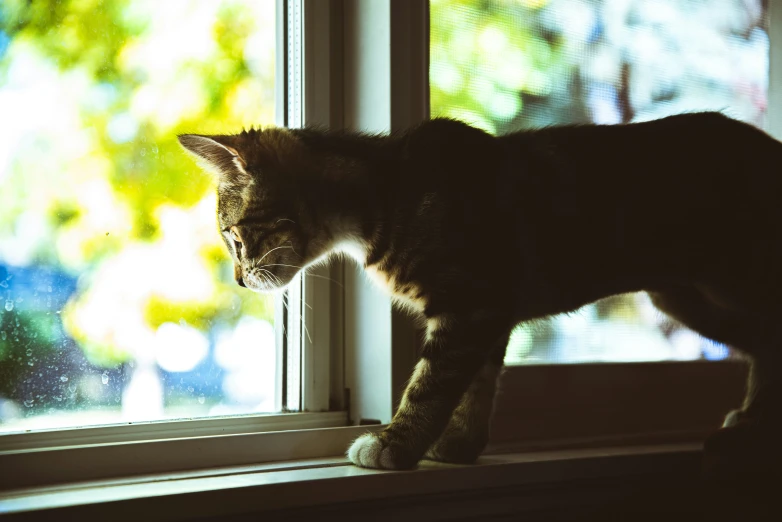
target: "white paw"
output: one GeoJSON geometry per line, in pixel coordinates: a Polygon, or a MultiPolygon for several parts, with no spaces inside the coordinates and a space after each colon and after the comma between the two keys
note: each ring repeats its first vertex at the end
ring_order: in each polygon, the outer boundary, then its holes
{"type": "Polygon", "coordinates": [[[407,465],[394,455],[392,448],[386,445],[378,435],[373,433],[366,433],[355,440],[347,452],[347,456],[352,463],[358,466],[366,468],[394,470],[395,469],[405,469],[411,467],[411,465],[407,465]]]}

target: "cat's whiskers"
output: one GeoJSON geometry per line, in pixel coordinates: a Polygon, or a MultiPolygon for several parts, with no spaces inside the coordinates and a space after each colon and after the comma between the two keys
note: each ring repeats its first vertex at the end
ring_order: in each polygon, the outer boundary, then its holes
{"type": "MultiPolygon", "coordinates": [[[[303,276],[325,279],[338,285],[342,288],[345,286],[340,282],[332,278],[325,276],[317,274],[313,274],[305,271],[301,271],[303,276]]],[[[305,270],[306,267],[284,264],[264,264],[262,268],[276,266],[282,266],[305,270]]]]}
{"type": "MultiPolygon", "coordinates": [[[[312,339],[309,332],[305,322],[300,320],[300,323],[304,331],[307,336],[309,342],[312,343],[312,339]]],[[[284,308],[290,312],[290,304],[288,303],[288,299],[290,296],[290,294],[287,294],[287,298],[283,299],[282,301],[284,308]]],[[[303,297],[300,297],[300,302],[311,310],[312,310],[312,307],[304,301],[303,297]]],[[[285,327],[283,323],[283,329],[285,334],[285,327]]]]}
{"type": "Polygon", "coordinates": [[[278,263],[276,264],[266,264],[261,267],[262,268],[274,266],[282,266],[294,268],[299,269],[303,269],[306,267],[301,266],[278,263]]]}
{"type": "Polygon", "coordinates": [[[254,262],[256,266],[260,264],[269,254],[279,249],[284,248],[294,248],[291,246],[285,245],[281,245],[279,246],[274,248],[265,253],[259,260],[254,262]]]}
{"type": "MultiPolygon", "coordinates": [[[[301,323],[302,327],[304,330],[310,344],[312,344],[312,339],[308,330],[306,323],[306,321],[302,320],[301,323]]],[[[312,311],[312,307],[305,302],[303,292],[300,298],[301,303],[308,307],[312,311]]]]}
{"type": "Polygon", "coordinates": [[[295,253],[298,257],[303,259],[303,258],[294,248],[292,244],[293,243],[289,241],[289,249],[290,247],[292,251],[293,249],[294,255],[295,253]]]}
{"type": "Polygon", "coordinates": [[[274,280],[275,275],[267,271],[265,271],[261,273],[263,273],[268,286],[274,286],[278,284],[280,284],[274,280]]]}
{"type": "Polygon", "coordinates": [[[262,271],[257,273],[262,284],[263,285],[265,286],[269,284],[269,282],[266,274],[262,271]]]}
{"type": "Polygon", "coordinates": [[[265,269],[261,267],[257,267],[257,271],[258,270],[265,275],[266,279],[271,285],[280,286],[284,286],[282,280],[277,276],[270,271],[265,269]]]}
{"type": "Polygon", "coordinates": [[[336,284],[342,288],[344,288],[344,285],[340,282],[332,278],[325,276],[324,276],[317,274],[305,273],[303,274],[309,277],[319,278],[332,282],[336,284]]]}
{"type": "Polygon", "coordinates": [[[301,323],[310,344],[312,344],[312,339],[309,332],[305,322],[303,320],[301,323]]]}

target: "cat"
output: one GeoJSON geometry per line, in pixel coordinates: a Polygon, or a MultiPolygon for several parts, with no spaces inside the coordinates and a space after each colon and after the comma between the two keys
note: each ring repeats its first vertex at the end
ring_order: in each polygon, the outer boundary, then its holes
{"type": "Polygon", "coordinates": [[[224,242],[234,258],[236,283],[259,293],[284,287],[301,270],[334,252],[347,252],[404,307],[421,318],[425,326],[424,348],[393,420],[381,434],[368,433],[355,440],[347,454],[354,465],[371,468],[408,469],[424,458],[453,463],[473,463],[486,446],[495,387],[511,331],[518,323],[572,311],[599,299],[622,293],[646,291],[660,310],[706,337],[736,347],[751,357],[750,383],[743,408],[728,415],[725,425],[759,425],[779,413],[781,351],[776,352],[782,281],[782,145],[762,131],[716,112],[677,115],[640,124],[555,126],[496,137],[454,119],[432,119],[404,132],[382,135],[312,129],[269,128],[219,136],[181,135],[178,140],[218,179],[218,221],[224,242]]]}

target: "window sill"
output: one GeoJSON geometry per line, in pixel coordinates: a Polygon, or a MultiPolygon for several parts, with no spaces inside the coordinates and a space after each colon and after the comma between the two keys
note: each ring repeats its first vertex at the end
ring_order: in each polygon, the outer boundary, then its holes
{"type": "MultiPolygon", "coordinates": [[[[338,509],[367,502],[406,502],[411,505],[426,504],[430,499],[457,495],[457,504],[475,495],[506,497],[512,491],[510,503],[520,513],[538,502],[534,488],[543,488],[567,504],[575,493],[556,493],[584,480],[592,491],[596,481],[622,490],[628,477],[662,476],[665,486],[698,476],[700,443],[718,427],[722,415],[741,400],[746,367],[734,362],[587,365],[507,368],[495,407],[490,450],[479,466],[464,467],[423,465],[423,473],[381,473],[352,468],[340,457],[355,437],[384,426],[359,426],[305,429],[301,422],[347,424],[346,412],[278,416],[280,423],[254,417],[78,430],[4,437],[0,452],[0,512],[39,520],[72,513],[112,514],[112,518],[140,513],[152,520],[181,520],[198,517],[222,518],[275,510],[338,509]],[[668,462],[674,472],[659,470],[655,462],[668,462]]],[[[595,499],[609,490],[601,485],[595,499]]]]}
{"type": "Polygon", "coordinates": [[[426,462],[417,471],[387,472],[361,469],[351,466],[342,458],[332,458],[131,478],[6,491],[0,495],[0,513],[12,520],[76,520],[90,517],[94,519],[165,521],[199,519],[241,519],[265,513],[272,518],[307,519],[327,513],[342,520],[363,518],[399,520],[403,517],[422,517],[427,520],[453,517],[481,519],[512,514],[560,512],[605,506],[628,492],[627,487],[634,484],[634,491],[649,491],[649,484],[672,486],[694,481],[699,471],[701,447],[698,443],[669,445],[569,450],[485,456],[474,466],[457,466],[426,462]]]}

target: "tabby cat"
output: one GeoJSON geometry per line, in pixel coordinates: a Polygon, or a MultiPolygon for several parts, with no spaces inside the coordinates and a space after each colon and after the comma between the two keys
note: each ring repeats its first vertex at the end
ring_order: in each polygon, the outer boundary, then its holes
{"type": "Polygon", "coordinates": [[[779,341],[782,279],[782,145],[760,130],[717,113],[694,113],[642,123],[609,126],[587,125],[552,127],[495,137],[456,120],[434,119],[409,130],[388,136],[316,129],[269,128],[219,136],[181,135],[180,143],[218,176],[218,217],[221,234],[234,259],[236,283],[259,293],[284,287],[300,270],[339,250],[350,254],[403,305],[426,321],[424,349],[392,422],[382,433],[361,435],[347,453],[358,466],[388,469],[412,468],[422,458],[461,463],[474,461],[486,445],[495,387],[510,333],[517,323],[571,311],[612,294],[646,291],[659,309],[708,338],[737,347],[752,358],[751,382],[743,409],[727,417],[726,426],[740,422],[761,423],[779,413],[781,351],[770,350],[779,341]]]}

